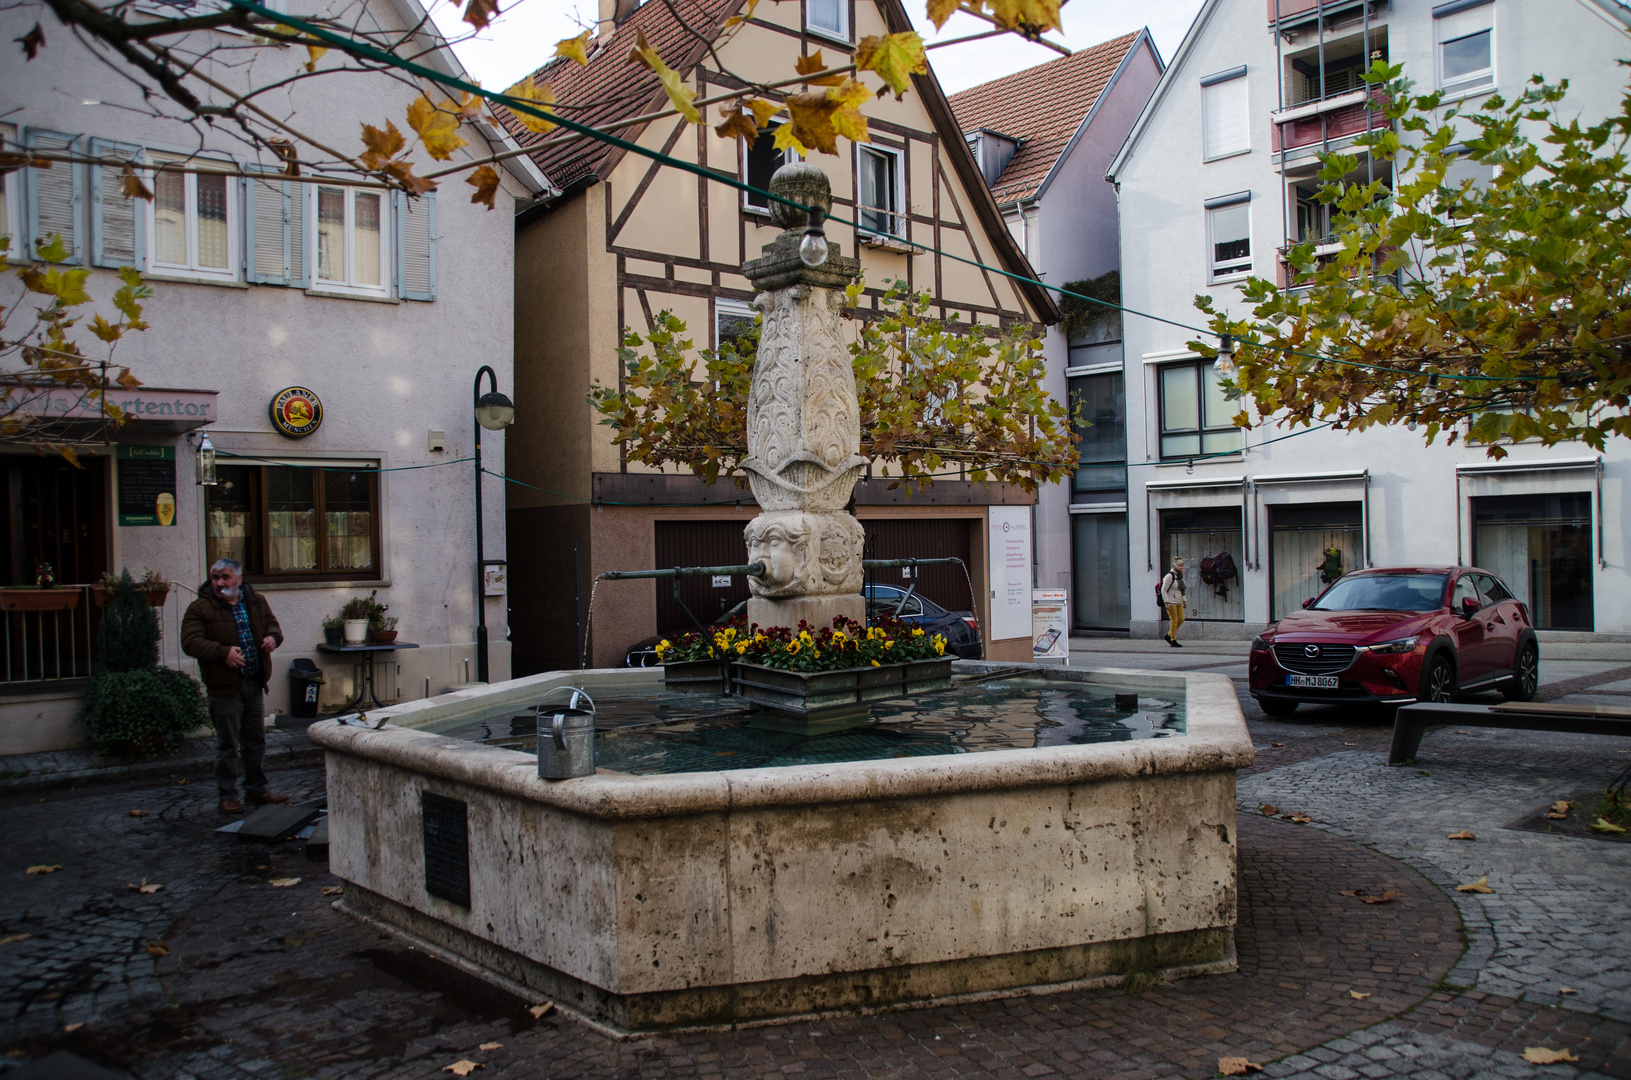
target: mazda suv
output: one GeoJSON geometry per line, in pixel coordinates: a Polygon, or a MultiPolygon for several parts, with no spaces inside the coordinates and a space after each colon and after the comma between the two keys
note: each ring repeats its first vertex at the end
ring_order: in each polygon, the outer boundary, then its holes
{"type": "Polygon", "coordinates": [[[1249,690],[1267,715],[1288,716],[1302,703],[1397,705],[1417,701],[1447,701],[1460,692],[1498,688],[1509,700],[1532,700],[1538,688],[1538,644],[1529,610],[1493,573],[1473,567],[1374,568],[1348,573],[1253,640],[1249,658],[1249,690]]]}

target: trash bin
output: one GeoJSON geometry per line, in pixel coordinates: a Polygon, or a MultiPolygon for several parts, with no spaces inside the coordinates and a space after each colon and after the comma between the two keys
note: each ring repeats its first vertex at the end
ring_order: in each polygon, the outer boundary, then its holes
{"type": "Polygon", "coordinates": [[[292,661],[288,672],[291,716],[300,719],[311,719],[317,717],[320,688],[325,682],[323,674],[309,658],[297,658],[292,661]]]}

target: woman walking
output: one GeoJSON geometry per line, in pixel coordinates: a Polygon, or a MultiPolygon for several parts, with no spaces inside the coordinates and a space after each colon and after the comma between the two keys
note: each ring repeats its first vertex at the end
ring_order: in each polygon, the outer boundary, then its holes
{"type": "Polygon", "coordinates": [[[1184,584],[1184,561],[1180,558],[1173,558],[1170,571],[1164,577],[1161,584],[1161,596],[1170,624],[1165,640],[1173,647],[1183,647],[1176,639],[1178,631],[1185,619],[1185,609],[1187,601],[1184,584]]]}

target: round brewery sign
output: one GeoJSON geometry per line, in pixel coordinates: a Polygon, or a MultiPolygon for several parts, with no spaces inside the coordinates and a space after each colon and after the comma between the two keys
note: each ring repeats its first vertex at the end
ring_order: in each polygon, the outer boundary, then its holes
{"type": "Polygon", "coordinates": [[[292,438],[302,438],[315,432],[321,424],[323,412],[320,400],[314,392],[304,387],[294,386],[284,389],[275,395],[270,404],[269,411],[271,423],[280,434],[292,438]]]}

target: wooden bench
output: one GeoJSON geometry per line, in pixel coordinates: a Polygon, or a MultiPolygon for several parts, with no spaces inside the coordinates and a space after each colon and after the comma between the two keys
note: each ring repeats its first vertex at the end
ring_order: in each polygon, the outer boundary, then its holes
{"type": "Polygon", "coordinates": [[[1397,709],[1389,765],[1401,765],[1415,759],[1427,724],[1445,724],[1466,727],[1485,727],[1631,736],[1631,708],[1527,702],[1510,702],[1496,705],[1480,705],[1445,703],[1417,703],[1397,709]]]}

